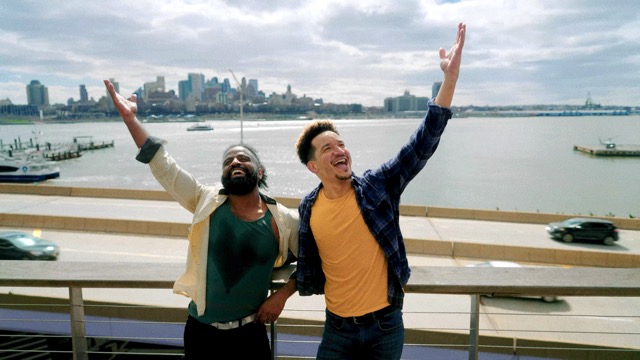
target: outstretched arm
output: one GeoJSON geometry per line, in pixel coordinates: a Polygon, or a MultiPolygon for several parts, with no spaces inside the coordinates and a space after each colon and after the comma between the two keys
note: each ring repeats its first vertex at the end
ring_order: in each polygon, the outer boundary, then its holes
{"type": "Polygon", "coordinates": [[[437,96],[434,102],[442,107],[450,108],[454,92],[459,73],[461,61],[462,51],[464,45],[466,29],[466,26],[463,22],[458,25],[457,37],[448,55],[444,48],[439,48],[440,66],[444,74],[444,79],[437,96]]]}
{"type": "Polygon", "coordinates": [[[113,84],[111,84],[109,80],[104,80],[105,85],[110,95],[115,106],[127,127],[137,147],[141,148],[146,141],[149,135],[148,134],[136,116],[137,112],[137,97],[134,93],[129,99],[126,99],[115,91],[113,84]]]}

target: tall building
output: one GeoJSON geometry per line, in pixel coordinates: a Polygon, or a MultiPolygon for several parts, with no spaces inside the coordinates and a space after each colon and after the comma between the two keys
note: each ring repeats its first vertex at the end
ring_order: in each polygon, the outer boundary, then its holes
{"type": "Polygon", "coordinates": [[[222,91],[225,93],[227,93],[231,91],[232,87],[229,79],[227,78],[226,77],[223,81],[222,87],[222,91]]]}
{"type": "Polygon", "coordinates": [[[249,79],[247,88],[246,89],[247,97],[255,97],[258,93],[259,92],[258,85],[258,80],[256,79],[249,79]]]}
{"type": "Polygon", "coordinates": [[[178,83],[178,96],[181,101],[186,101],[186,100],[189,96],[191,92],[191,88],[189,80],[180,80],[178,83]]]}
{"type": "Polygon", "coordinates": [[[144,83],[143,97],[146,102],[150,97],[151,93],[156,92],[165,92],[165,80],[164,76],[157,76],[157,78],[155,82],[150,82],[144,83]]]}
{"type": "Polygon", "coordinates": [[[434,82],[433,86],[432,87],[432,99],[434,99],[437,97],[437,93],[438,94],[442,84],[442,82],[434,82]]]}
{"type": "Polygon", "coordinates": [[[80,102],[83,103],[89,102],[88,101],[88,93],[84,84],[80,84],[82,85],[79,85],[80,98],[80,102]]]}
{"type": "Polygon", "coordinates": [[[190,96],[194,97],[196,101],[200,102],[202,101],[205,87],[205,78],[203,74],[193,73],[188,73],[188,80],[190,84],[190,96]]]}
{"type": "Polygon", "coordinates": [[[38,80],[32,80],[29,85],[26,86],[27,96],[28,105],[34,105],[39,107],[42,106],[48,106],[49,104],[48,90],[46,86],[42,85],[38,80]]]}

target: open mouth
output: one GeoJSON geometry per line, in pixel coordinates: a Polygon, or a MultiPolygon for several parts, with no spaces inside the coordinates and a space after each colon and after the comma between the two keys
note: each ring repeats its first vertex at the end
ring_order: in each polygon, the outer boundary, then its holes
{"type": "Polygon", "coordinates": [[[247,174],[245,170],[245,169],[240,168],[236,168],[231,170],[230,175],[232,177],[239,177],[244,176],[247,174]]]}
{"type": "Polygon", "coordinates": [[[348,170],[348,162],[346,157],[343,157],[334,162],[334,166],[342,170],[348,170]]]}

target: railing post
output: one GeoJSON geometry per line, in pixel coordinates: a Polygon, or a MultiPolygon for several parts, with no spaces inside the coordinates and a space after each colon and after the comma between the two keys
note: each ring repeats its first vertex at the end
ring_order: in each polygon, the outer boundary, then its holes
{"type": "Polygon", "coordinates": [[[276,321],[275,321],[270,324],[271,337],[271,356],[272,360],[276,360],[277,356],[277,336],[276,325],[276,321]]]}
{"type": "Polygon", "coordinates": [[[469,360],[478,360],[479,335],[479,313],[480,295],[476,294],[471,296],[470,324],[469,341],[469,360]]]}
{"type": "Polygon", "coordinates": [[[84,318],[84,311],[82,293],[82,288],[70,287],[69,290],[70,306],[71,304],[70,312],[73,358],[75,360],[88,360],[88,351],[84,318]]]}
{"type": "MultiPolygon", "coordinates": [[[[271,358],[272,360],[276,360],[277,356],[277,339],[276,324],[276,320],[275,320],[270,323],[271,354],[271,358]]],[[[275,292],[271,288],[269,293],[270,297],[275,292]]]]}

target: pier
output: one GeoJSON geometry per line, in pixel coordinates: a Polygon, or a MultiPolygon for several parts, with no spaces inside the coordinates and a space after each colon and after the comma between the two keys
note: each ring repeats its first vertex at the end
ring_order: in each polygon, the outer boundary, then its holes
{"type": "Polygon", "coordinates": [[[9,158],[14,157],[19,157],[28,152],[35,151],[40,152],[45,159],[52,161],[58,161],[79,158],[83,151],[90,151],[114,147],[114,140],[97,142],[93,140],[93,136],[77,136],[73,138],[71,143],[64,143],[54,144],[47,142],[40,144],[37,139],[30,139],[24,142],[21,138],[14,139],[12,143],[5,144],[0,139],[0,153],[7,155],[9,158]]]}
{"type": "Polygon", "coordinates": [[[579,145],[574,145],[574,150],[596,156],[617,156],[619,157],[640,156],[640,145],[614,145],[616,146],[604,145],[587,146],[579,145]]]}

